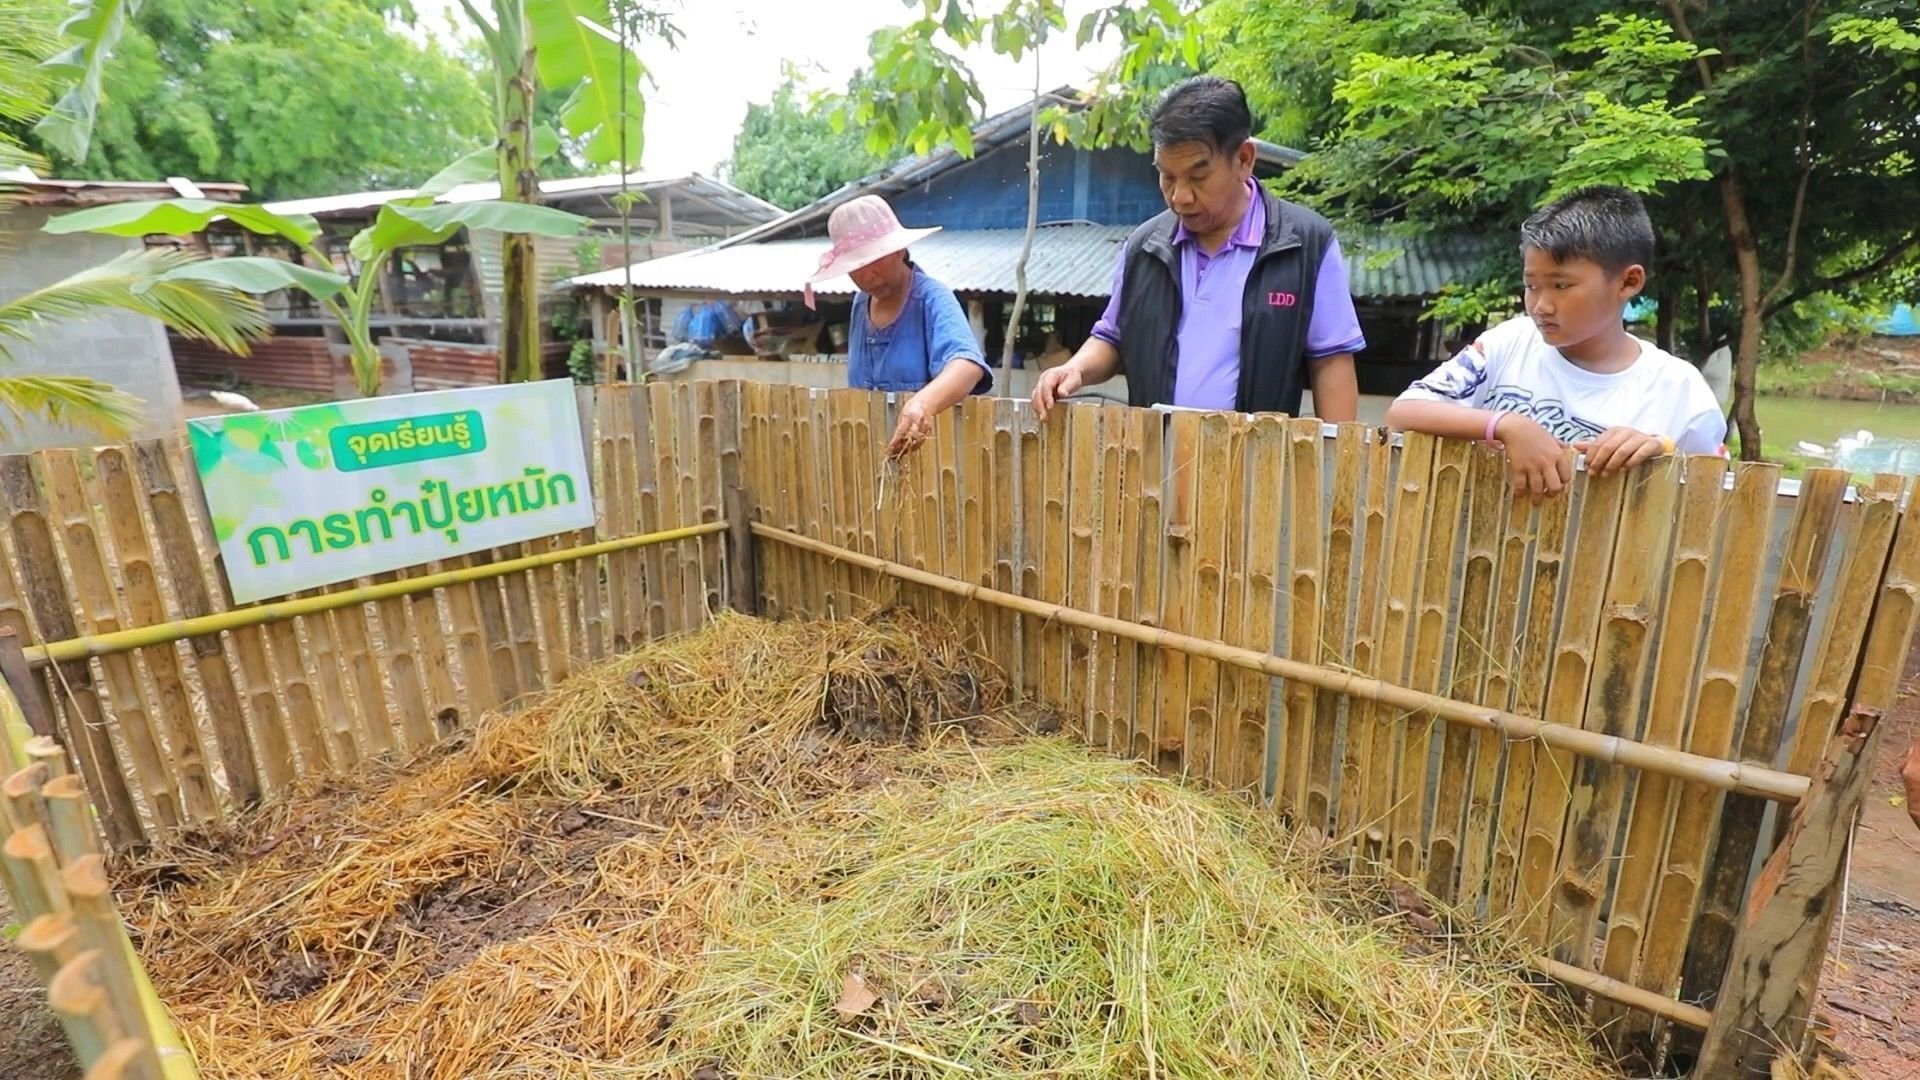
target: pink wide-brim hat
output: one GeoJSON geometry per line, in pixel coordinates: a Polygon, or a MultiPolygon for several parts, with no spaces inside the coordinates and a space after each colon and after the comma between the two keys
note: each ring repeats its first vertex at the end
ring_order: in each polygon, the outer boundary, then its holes
{"type": "Polygon", "coordinates": [[[912,229],[903,227],[889,204],[878,195],[861,195],[833,209],[827,225],[832,246],[821,256],[816,273],[806,282],[805,297],[808,308],[814,308],[813,286],[820,282],[849,274],[886,256],[906,249],[915,242],[940,230],[940,226],[912,229]]]}

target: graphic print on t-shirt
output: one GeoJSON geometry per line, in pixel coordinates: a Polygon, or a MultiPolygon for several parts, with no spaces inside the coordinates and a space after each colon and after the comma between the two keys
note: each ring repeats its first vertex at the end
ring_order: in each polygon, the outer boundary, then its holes
{"type": "Polygon", "coordinates": [[[1552,398],[1536,398],[1532,392],[1522,386],[1503,384],[1489,390],[1484,408],[1494,412],[1515,412],[1529,417],[1563,443],[1572,444],[1596,438],[1605,430],[1601,425],[1584,420],[1573,414],[1562,401],[1552,398]]]}

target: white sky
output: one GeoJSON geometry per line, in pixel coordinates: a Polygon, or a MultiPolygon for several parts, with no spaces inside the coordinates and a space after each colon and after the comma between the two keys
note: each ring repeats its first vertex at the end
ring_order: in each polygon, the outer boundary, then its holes
{"type": "MultiPolygon", "coordinates": [[[[656,82],[647,96],[646,142],[640,167],[650,172],[715,174],[717,165],[727,158],[749,102],[766,102],[780,83],[783,60],[801,66],[815,89],[839,89],[866,60],[867,39],[875,29],[906,24],[917,16],[918,5],[888,0],[664,0],[683,36],[679,50],[644,42],[640,51],[656,82]]],[[[1041,52],[1042,84],[1047,90],[1065,84],[1082,84],[1116,55],[1117,42],[1097,42],[1077,52],[1073,41],[1080,17],[1097,5],[1093,0],[1067,0],[1068,30],[1057,34],[1041,52]]],[[[982,46],[966,54],[992,113],[1013,107],[1031,96],[1032,55],[1017,63],[982,46]]],[[[443,33],[446,14],[461,17],[457,0],[415,0],[423,24],[443,33]]],[[[993,11],[993,0],[981,0],[979,9],[993,11]]]]}

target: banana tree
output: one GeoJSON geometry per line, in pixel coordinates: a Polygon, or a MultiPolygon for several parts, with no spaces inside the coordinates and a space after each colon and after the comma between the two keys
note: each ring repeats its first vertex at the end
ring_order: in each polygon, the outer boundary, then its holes
{"type": "MultiPolygon", "coordinates": [[[[488,163],[498,178],[503,200],[530,205],[539,202],[537,165],[541,159],[533,117],[537,86],[573,89],[560,120],[588,162],[602,164],[617,161],[624,176],[641,148],[643,111],[637,84],[645,69],[626,44],[630,29],[647,27],[671,41],[678,36],[671,23],[657,13],[620,0],[492,0],[490,16],[472,0],[460,4],[483,38],[491,64],[499,135],[497,146],[478,151],[448,169],[463,180],[484,178],[488,163]]],[[[539,373],[539,287],[532,236],[510,232],[503,238],[502,379],[507,382],[533,380],[539,373]]]]}
{"type": "Polygon", "coordinates": [[[291,243],[312,265],[259,256],[199,260],[170,269],[159,279],[165,282],[198,282],[248,293],[269,293],[293,287],[313,297],[334,318],[350,347],[350,360],[358,391],[367,397],[380,393],[381,358],[371,330],[371,316],[385,264],[400,248],[441,244],[463,228],[571,238],[588,224],[588,219],[552,208],[497,201],[434,203],[430,197],[418,196],[383,204],[374,223],[350,238],[349,252],[359,267],[353,277],[333,271],[333,259],[320,247],[321,230],[312,217],[276,214],[261,206],[222,203],[201,199],[176,199],[127,203],[93,208],[52,218],[44,228],[51,233],[93,232],[119,236],[182,235],[201,231],[222,218],[251,232],[291,243]]]}
{"type": "MultiPolygon", "coordinates": [[[[183,336],[208,341],[234,353],[245,354],[248,341],[266,337],[271,329],[258,300],[229,284],[194,277],[194,270],[207,262],[194,253],[157,249],[126,252],[105,263],[0,303],[0,363],[13,362],[12,346],[32,341],[37,332],[53,322],[86,317],[106,307],[155,318],[183,336]]],[[[0,376],[0,410],[16,421],[39,418],[88,430],[108,438],[124,437],[140,419],[142,400],[90,377],[58,375],[0,376]]]]}

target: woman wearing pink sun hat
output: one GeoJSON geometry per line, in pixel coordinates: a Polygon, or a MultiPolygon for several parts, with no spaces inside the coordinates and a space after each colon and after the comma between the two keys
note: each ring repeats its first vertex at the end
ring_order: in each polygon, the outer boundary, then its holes
{"type": "Polygon", "coordinates": [[[883,198],[864,194],[837,207],[829,217],[828,230],[832,243],[805,289],[807,304],[813,307],[813,285],[846,274],[857,288],[849,331],[848,384],[855,388],[908,392],[913,395],[903,406],[888,454],[899,456],[924,442],[934,417],[970,394],[988,392],[992,375],[955,293],[914,265],[906,253],[910,244],[940,229],[906,229],[883,198]]]}

